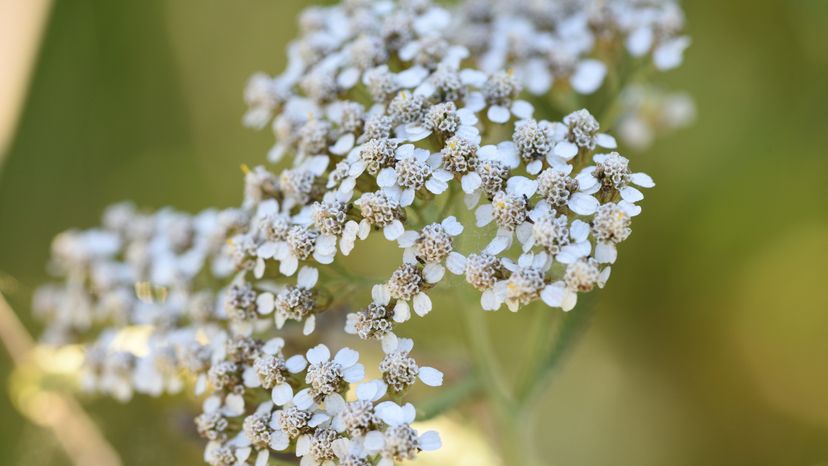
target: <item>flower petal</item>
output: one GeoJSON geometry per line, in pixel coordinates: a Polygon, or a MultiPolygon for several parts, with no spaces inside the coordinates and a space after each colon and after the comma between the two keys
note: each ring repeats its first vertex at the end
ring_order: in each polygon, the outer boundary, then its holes
{"type": "Polygon", "coordinates": [[[334,361],[344,368],[350,367],[357,363],[359,357],[359,353],[352,349],[346,347],[339,350],[334,358],[334,361]]]}
{"type": "Polygon", "coordinates": [[[307,351],[307,359],[310,364],[314,365],[318,365],[329,360],[330,358],[330,352],[328,348],[324,344],[320,344],[312,348],[307,351]]]}
{"type": "Polygon", "coordinates": [[[508,122],[511,116],[510,112],[507,108],[500,106],[490,106],[487,112],[487,118],[491,121],[495,123],[504,123],[508,122]]]}
{"type": "Polygon", "coordinates": [[[421,367],[418,373],[418,376],[423,383],[429,386],[433,387],[437,387],[443,385],[443,373],[435,368],[429,367],[421,367]]]}

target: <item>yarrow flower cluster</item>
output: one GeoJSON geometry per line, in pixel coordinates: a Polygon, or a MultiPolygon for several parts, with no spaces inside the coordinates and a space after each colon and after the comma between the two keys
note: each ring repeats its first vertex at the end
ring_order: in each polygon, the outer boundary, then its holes
{"type": "MultiPolygon", "coordinates": [[[[125,203],[107,210],[101,228],[63,233],[53,242],[53,268],[65,281],[39,290],[35,307],[47,323],[46,341],[86,343],[85,388],[125,399],[138,393],[176,392],[192,380],[197,394],[207,396],[195,427],[208,442],[204,459],[211,465],[267,464],[270,456],[292,451],[304,465],[392,465],[441,446],[436,432],[417,433],[413,404],[396,404],[418,381],[433,388],[443,384],[443,373],[412,358],[413,340],[397,336],[397,326],[433,310],[430,292],[448,280],[464,281],[479,293],[483,310],[518,309],[536,302],[568,311],[575,307],[578,295],[606,285],[620,244],[630,236],[633,217],[641,213],[642,190],[655,186],[650,176],[636,171],[598,119],[588,109],[568,108],[559,122],[545,113],[549,103],[535,96],[622,92],[605,86],[606,77],[620,68],[620,60],[651,60],[659,70],[677,66],[689,39],[680,35],[684,16],[673,1],[526,1],[468,0],[450,10],[427,0],[372,1],[346,0],[337,6],[308,8],[300,17],[301,37],[288,46],[288,66],[280,76],[254,75],[247,86],[245,123],[258,129],[271,124],[277,140],[267,157],[272,165],[244,166],[244,196],[239,209],[208,210],[193,216],[167,209],[148,215],[125,203]],[[376,235],[402,248],[396,268],[354,297],[342,291],[359,282],[338,261],[376,235]],[[366,372],[357,352],[345,347],[333,353],[323,343],[307,350],[306,336],[338,322],[347,334],[380,344],[384,353],[373,381],[363,382],[366,372]],[[342,319],[342,306],[352,310],[342,319]]],[[[622,121],[638,118],[628,110],[622,121]]]]}

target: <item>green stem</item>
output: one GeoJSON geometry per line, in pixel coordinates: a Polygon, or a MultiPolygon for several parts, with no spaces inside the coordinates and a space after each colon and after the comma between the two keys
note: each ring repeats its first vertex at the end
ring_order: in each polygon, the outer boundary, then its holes
{"type": "Polygon", "coordinates": [[[595,308],[594,298],[590,295],[585,295],[581,306],[566,315],[556,335],[552,349],[543,357],[532,378],[518,391],[517,400],[520,405],[526,407],[531,406],[542,395],[544,390],[548,385],[549,380],[559,366],[560,362],[587,327],[595,308]]]}
{"type": "Polygon", "coordinates": [[[520,382],[519,387],[523,387],[530,383],[537,371],[540,360],[536,355],[544,355],[548,352],[550,328],[553,325],[549,318],[555,314],[548,309],[544,308],[542,309],[534,309],[530,312],[536,313],[533,317],[530,329],[533,330],[531,338],[528,339],[524,353],[526,355],[524,364],[518,378],[520,382]]]}
{"type": "Polygon", "coordinates": [[[482,387],[480,378],[473,374],[469,374],[458,383],[450,387],[445,388],[440,395],[420,404],[417,417],[417,421],[425,421],[438,416],[449,410],[453,409],[479,392],[482,387]]]}
{"type": "Polygon", "coordinates": [[[504,464],[508,466],[516,465],[523,466],[540,466],[541,464],[536,457],[536,449],[534,443],[534,425],[532,416],[525,416],[521,411],[513,410],[509,414],[500,424],[500,432],[504,464]]]}
{"type": "Polygon", "coordinates": [[[463,305],[463,311],[466,321],[470,339],[472,356],[475,362],[485,390],[490,398],[501,408],[512,406],[511,395],[502,377],[503,373],[494,353],[486,324],[478,306],[463,305]]]}

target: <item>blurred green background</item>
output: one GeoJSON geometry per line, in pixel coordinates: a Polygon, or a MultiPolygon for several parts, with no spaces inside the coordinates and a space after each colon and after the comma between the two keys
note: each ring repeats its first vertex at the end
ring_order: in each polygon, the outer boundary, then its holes
{"type": "MultiPolygon", "coordinates": [[[[697,123],[630,158],[658,181],[634,227],[589,329],[548,390],[541,410],[538,437],[552,465],[828,465],[828,164],[822,135],[828,125],[828,3],[824,0],[700,0],[685,3],[692,44],[683,67],[658,79],[693,95],[699,111],[697,123]]],[[[239,164],[263,161],[273,135],[248,131],[239,124],[244,110],[241,94],[247,76],[258,70],[278,72],[284,59],[284,45],[296,33],[295,14],[307,3],[296,0],[194,0],[119,2],[108,0],[54,1],[16,134],[0,167],[0,288],[33,334],[39,327],[29,316],[32,289],[47,279],[45,269],[51,238],[64,228],[95,226],[105,205],[128,198],[145,207],[170,205],[187,210],[238,204],[242,186],[239,164]]],[[[200,464],[201,442],[192,434],[191,411],[175,401],[138,397],[128,406],[105,400],[83,401],[127,464],[200,464]]],[[[7,394],[11,360],[0,350],[0,465],[68,464],[49,432],[22,419],[7,394]]],[[[426,355],[453,348],[462,359],[462,343],[454,340],[463,320],[440,309],[406,329],[426,355]]],[[[533,316],[503,312],[485,316],[497,330],[501,354],[511,358],[533,316]]]]}

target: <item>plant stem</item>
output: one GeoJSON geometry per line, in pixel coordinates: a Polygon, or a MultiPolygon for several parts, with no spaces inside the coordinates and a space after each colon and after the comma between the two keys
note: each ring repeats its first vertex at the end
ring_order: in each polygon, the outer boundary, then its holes
{"type": "Polygon", "coordinates": [[[475,306],[465,305],[463,309],[471,344],[471,352],[484,388],[489,397],[500,406],[510,406],[512,402],[511,395],[502,377],[503,373],[494,353],[484,318],[480,313],[479,307],[475,306]]]}
{"type": "Polygon", "coordinates": [[[549,352],[545,354],[531,379],[521,387],[516,398],[520,406],[530,406],[543,394],[543,390],[548,386],[548,381],[558,367],[560,362],[586,328],[593,314],[595,307],[593,295],[589,294],[582,301],[581,306],[566,315],[555,337],[553,346],[549,352]]]}
{"type": "Polygon", "coordinates": [[[418,410],[417,421],[423,421],[428,420],[438,416],[443,413],[458,406],[461,403],[477,393],[483,387],[478,376],[470,374],[457,384],[447,388],[438,396],[420,404],[418,410]]]}
{"type": "MultiPolygon", "coordinates": [[[[118,454],[108,442],[98,427],[75,398],[67,394],[51,392],[34,387],[30,399],[37,395],[41,405],[48,402],[49,407],[48,414],[32,418],[32,413],[25,410],[20,411],[32,421],[50,429],[68,457],[77,466],[120,466],[122,462],[118,454]]],[[[16,368],[28,364],[36,364],[31,358],[35,343],[1,292],[0,295],[0,341],[8,352],[16,368]]]]}

